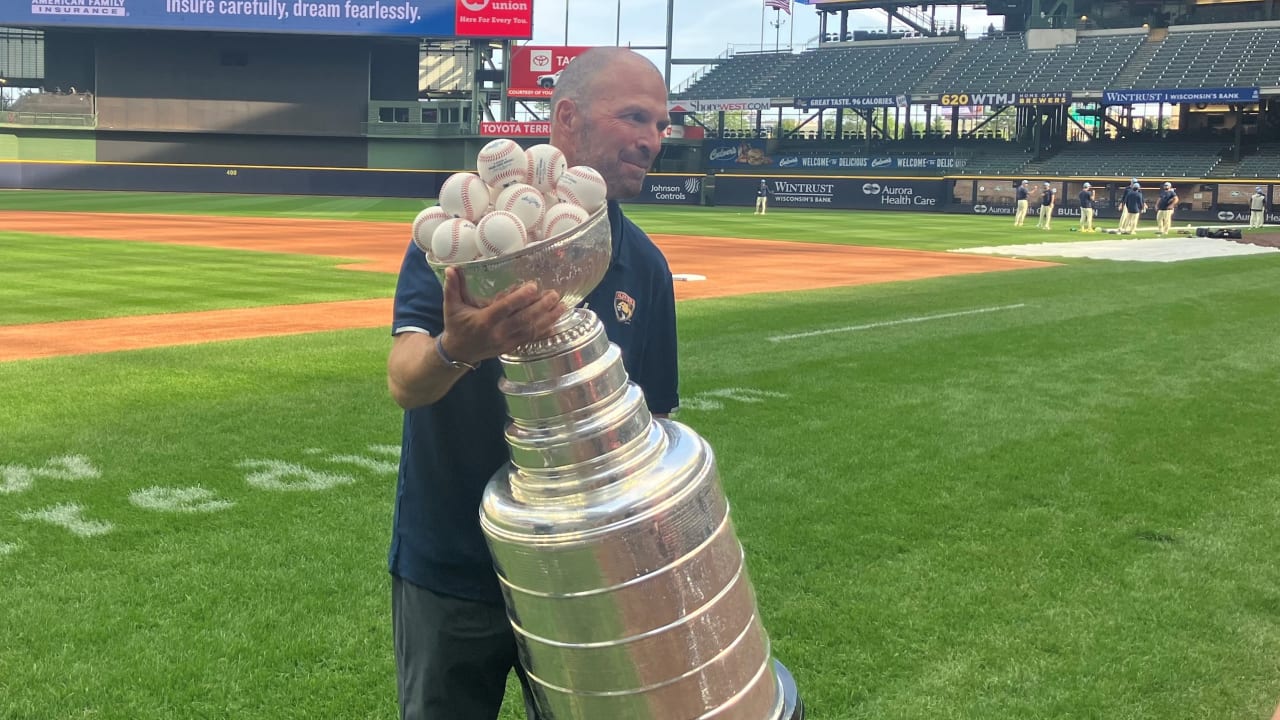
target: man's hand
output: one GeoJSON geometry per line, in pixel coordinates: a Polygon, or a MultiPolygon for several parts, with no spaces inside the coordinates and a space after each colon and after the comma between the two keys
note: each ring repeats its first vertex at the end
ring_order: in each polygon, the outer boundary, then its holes
{"type": "Polygon", "coordinates": [[[534,283],[526,283],[499,294],[492,303],[482,308],[468,302],[463,296],[464,284],[456,268],[448,268],[446,272],[443,307],[445,326],[441,341],[450,357],[472,364],[509,352],[521,345],[549,336],[558,320],[567,310],[555,291],[539,291],[534,283]]]}

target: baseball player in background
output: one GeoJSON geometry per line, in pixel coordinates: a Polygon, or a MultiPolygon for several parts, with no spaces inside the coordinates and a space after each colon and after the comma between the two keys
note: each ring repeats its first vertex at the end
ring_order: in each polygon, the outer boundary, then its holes
{"type": "Polygon", "coordinates": [[[768,188],[766,180],[761,179],[758,187],[755,210],[755,214],[763,215],[767,213],[768,197],[768,188]]]}

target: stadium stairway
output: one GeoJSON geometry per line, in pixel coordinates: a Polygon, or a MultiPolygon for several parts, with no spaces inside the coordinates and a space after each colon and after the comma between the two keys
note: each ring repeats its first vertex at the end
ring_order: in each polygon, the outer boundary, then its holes
{"type": "Polygon", "coordinates": [[[1160,48],[1167,34],[1167,30],[1157,30],[1148,35],[1147,39],[1139,46],[1130,60],[1125,65],[1115,80],[1115,87],[1122,88],[1132,87],[1134,82],[1151,61],[1160,48]]]}
{"type": "Polygon", "coordinates": [[[965,47],[964,43],[957,43],[934,67],[931,71],[924,76],[910,91],[919,93],[920,88],[935,88],[943,78],[955,65],[964,52],[965,47]]]}

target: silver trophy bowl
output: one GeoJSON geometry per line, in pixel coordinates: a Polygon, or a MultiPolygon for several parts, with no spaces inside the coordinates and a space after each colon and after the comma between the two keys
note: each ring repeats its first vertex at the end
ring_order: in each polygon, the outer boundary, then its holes
{"type": "Polygon", "coordinates": [[[604,276],[611,260],[612,240],[606,205],[602,206],[583,224],[571,230],[529,245],[515,252],[491,258],[459,263],[440,263],[430,252],[426,254],[428,264],[443,286],[446,267],[456,267],[463,282],[462,296],[472,305],[483,307],[492,302],[498,294],[527,282],[535,282],[541,290],[553,290],[559,293],[562,302],[568,309],[576,306],[592,291],[604,276]]]}

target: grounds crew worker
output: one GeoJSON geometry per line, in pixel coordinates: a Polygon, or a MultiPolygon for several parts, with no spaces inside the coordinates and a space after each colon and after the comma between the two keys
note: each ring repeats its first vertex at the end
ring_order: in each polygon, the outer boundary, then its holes
{"type": "Polygon", "coordinates": [[[1255,194],[1250,197],[1250,218],[1249,227],[1254,228],[1261,228],[1265,223],[1266,197],[1262,185],[1255,188],[1255,194]]]}
{"type": "Polygon", "coordinates": [[[1094,212],[1094,192],[1090,183],[1085,182],[1079,195],[1080,217],[1079,231],[1088,233],[1095,232],[1093,224],[1094,212]]]}
{"type": "Polygon", "coordinates": [[[766,215],[768,200],[768,188],[766,179],[761,179],[758,187],[755,210],[755,214],[766,215]]]}
{"type": "Polygon", "coordinates": [[[1170,182],[1164,182],[1157,203],[1157,210],[1156,215],[1158,235],[1163,236],[1170,234],[1173,214],[1179,201],[1178,197],[1170,182]]]}
{"type": "Polygon", "coordinates": [[[1052,215],[1055,203],[1055,196],[1056,192],[1049,181],[1045,181],[1043,185],[1037,228],[1049,230],[1051,225],[1052,215]]]}
{"type": "Polygon", "coordinates": [[[1016,189],[1016,209],[1014,227],[1021,227],[1023,224],[1028,211],[1029,201],[1028,181],[1022,180],[1016,189]]]}

